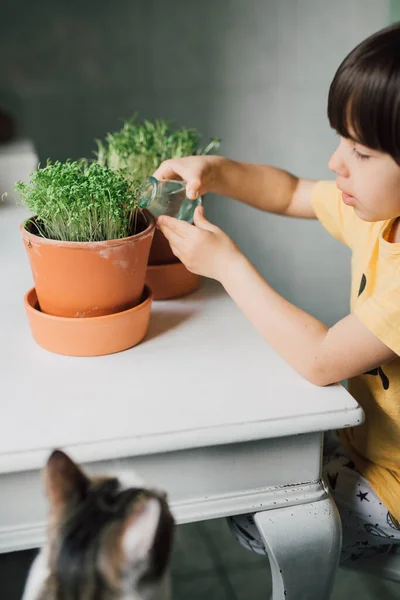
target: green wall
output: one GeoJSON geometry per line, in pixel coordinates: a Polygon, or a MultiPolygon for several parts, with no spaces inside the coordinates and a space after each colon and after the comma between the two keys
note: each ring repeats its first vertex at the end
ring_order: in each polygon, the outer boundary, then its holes
{"type": "Polygon", "coordinates": [[[391,0],[390,5],[390,23],[399,22],[400,22],[400,0],[391,0]]]}

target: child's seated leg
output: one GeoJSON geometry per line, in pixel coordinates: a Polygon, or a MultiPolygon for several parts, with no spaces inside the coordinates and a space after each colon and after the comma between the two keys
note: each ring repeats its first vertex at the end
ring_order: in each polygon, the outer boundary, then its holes
{"type": "Polygon", "coordinates": [[[338,508],[341,517],[343,530],[343,538],[341,562],[348,560],[353,561],[362,556],[367,556],[389,551],[393,545],[400,544],[400,525],[389,512],[375,492],[370,484],[361,474],[347,455],[344,448],[335,434],[328,434],[324,455],[323,476],[338,508]]]}
{"type": "MultiPolygon", "coordinates": [[[[343,539],[341,561],[356,560],[360,557],[388,551],[395,545],[400,545],[400,525],[388,511],[365,478],[358,472],[335,434],[327,434],[324,452],[324,458],[323,477],[338,508],[341,517],[343,530],[343,539]]],[[[255,524],[252,514],[229,517],[228,523],[232,532],[239,542],[246,548],[260,554],[266,554],[263,542],[255,524]]]]}
{"type": "Polygon", "coordinates": [[[232,517],[228,517],[227,520],[229,526],[233,534],[242,546],[249,550],[263,555],[267,555],[264,545],[253,518],[253,514],[246,514],[242,515],[237,515],[232,517]]]}

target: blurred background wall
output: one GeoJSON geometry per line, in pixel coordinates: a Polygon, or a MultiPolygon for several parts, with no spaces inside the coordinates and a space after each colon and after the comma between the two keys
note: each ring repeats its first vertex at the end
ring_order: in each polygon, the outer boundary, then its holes
{"type": "MultiPolygon", "coordinates": [[[[307,178],[333,178],[326,165],[337,139],[330,130],[326,115],[327,92],[334,72],[347,53],[363,38],[394,20],[400,20],[400,0],[201,0],[112,0],[44,0],[34,3],[27,0],[2,1],[0,25],[0,109],[10,111],[16,118],[19,137],[29,136],[35,144],[40,160],[75,158],[92,155],[95,145],[94,140],[121,126],[121,121],[137,111],[142,118],[160,117],[175,120],[178,125],[198,127],[205,139],[214,136],[222,138],[221,153],[237,159],[273,164],[307,178]]],[[[317,222],[300,221],[265,214],[227,199],[206,197],[207,216],[230,234],[268,281],[289,300],[312,313],[329,325],[348,312],[349,278],[349,255],[347,250],[329,236],[317,222]]]]}

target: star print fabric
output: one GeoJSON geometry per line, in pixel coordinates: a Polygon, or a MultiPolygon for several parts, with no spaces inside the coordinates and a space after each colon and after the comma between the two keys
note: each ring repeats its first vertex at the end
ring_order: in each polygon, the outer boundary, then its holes
{"type": "MultiPolygon", "coordinates": [[[[342,522],[343,536],[341,559],[342,564],[354,561],[363,556],[371,556],[375,554],[393,551],[394,547],[400,552],[400,524],[389,512],[366,479],[358,472],[354,464],[346,454],[338,436],[332,432],[325,435],[323,476],[326,484],[338,508],[342,522]]],[[[236,539],[247,549],[260,554],[267,554],[260,535],[256,527],[253,514],[228,517],[228,524],[236,539]]]]}
{"type": "Polygon", "coordinates": [[[393,545],[400,545],[400,525],[390,513],[373,489],[371,485],[357,470],[354,464],[348,457],[336,433],[330,432],[325,437],[323,476],[338,508],[342,520],[343,536],[341,562],[353,561],[362,556],[366,556],[389,551],[393,545]]]}

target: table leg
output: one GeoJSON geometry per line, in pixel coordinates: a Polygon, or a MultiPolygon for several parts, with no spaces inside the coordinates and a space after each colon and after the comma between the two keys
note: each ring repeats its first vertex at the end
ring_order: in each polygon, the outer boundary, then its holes
{"type": "Polygon", "coordinates": [[[329,600],[339,559],[341,546],[341,521],[336,507],[331,497],[322,500],[312,503],[285,507],[258,513],[254,516],[255,522],[265,544],[271,567],[273,591],[271,600],[329,600]]]}

